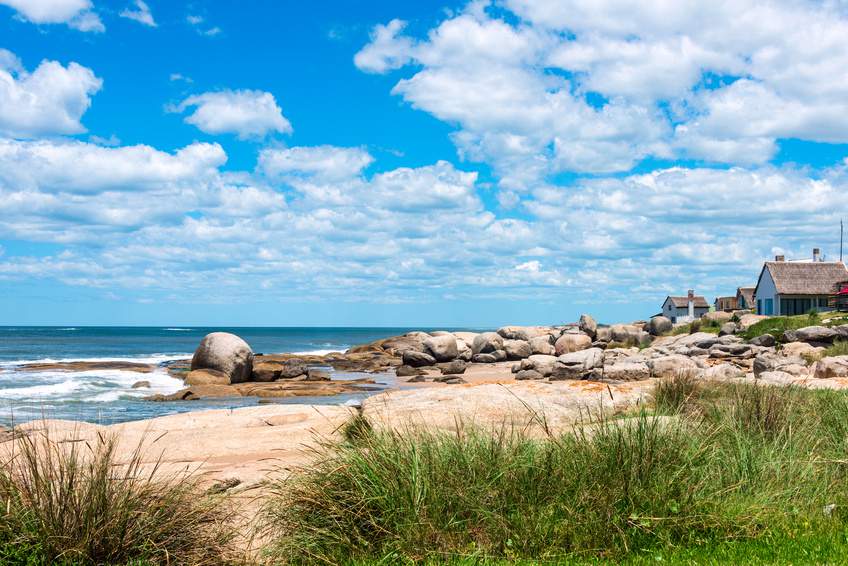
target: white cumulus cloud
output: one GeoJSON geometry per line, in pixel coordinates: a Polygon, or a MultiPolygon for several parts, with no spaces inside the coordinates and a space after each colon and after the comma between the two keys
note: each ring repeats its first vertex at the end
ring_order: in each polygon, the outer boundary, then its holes
{"type": "Polygon", "coordinates": [[[56,61],[44,61],[31,73],[26,72],[15,56],[7,51],[0,48],[0,134],[15,137],[30,137],[48,134],[74,134],[86,131],[80,121],[82,116],[91,104],[91,96],[100,90],[102,82],[91,69],[73,62],[65,66],[56,61]]]}
{"type": "Polygon", "coordinates": [[[190,114],[185,118],[186,122],[209,134],[216,134],[232,133],[243,139],[252,138],[260,138],[275,132],[285,134],[293,132],[291,124],[283,115],[282,111],[271,93],[255,90],[225,90],[192,95],[170,110],[181,113],[192,109],[190,114]]]}
{"type": "Polygon", "coordinates": [[[0,0],[0,5],[8,5],[17,11],[21,17],[33,23],[40,24],[56,24],[63,23],[82,32],[105,32],[105,27],[99,17],[93,10],[93,6],[90,0],[0,0]]]}

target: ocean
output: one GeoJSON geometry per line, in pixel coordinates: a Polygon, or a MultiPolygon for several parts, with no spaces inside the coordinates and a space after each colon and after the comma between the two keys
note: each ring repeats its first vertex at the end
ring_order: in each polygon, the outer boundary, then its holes
{"type": "MultiPolygon", "coordinates": [[[[163,366],[166,362],[190,357],[204,335],[216,331],[232,332],[244,338],[256,353],[282,353],[320,354],[345,350],[351,346],[411,331],[407,328],[274,328],[124,327],[0,327],[0,424],[5,426],[42,418],[57,418],[109,424],[201,409],[242,407],[259,403],[257,398],[234,398],[181,402],[149,402],[141,399],[155,393],[172,393],[183,387],[182,381],[169,376],[163,366]],[[157,364],[153,374],[119,370],[62,371],[21,371],[20,366],[31,362],[126,361],[157,364]],[[131,385],[142,380],[151,382],[149,388],[133,389],[131,385]]],[[[330,397],[310,397],[266,399],[262,402],[327,404],[346,403],[374,393],[364,392],[330,397]]],[[[353,379],[363,375],[347,372],[333,372],[333,379],[353,379]]],[[[386,387],[393,385],[392,377],[370,376],[386,387]]]]}

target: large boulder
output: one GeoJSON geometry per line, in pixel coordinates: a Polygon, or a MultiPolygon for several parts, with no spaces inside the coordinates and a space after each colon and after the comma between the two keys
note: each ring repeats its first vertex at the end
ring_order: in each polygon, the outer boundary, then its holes
{"type": "Polygon", "coordinates": [[[821,357],[825,351],[825,348],[816,346],[805,342],[790,342],[783,345],[780,351],[781,355],[788,357],[799,357],[804,358],[817,357],[821,357]]]}
{"type": "Polygon", "coordinates": [[[791,374],[797,376],[805,376],[809,374],[809,370],[804,359],[796,356],[788,356],[779,354],[772,352],[763,352],[755,357],[752,368],[755,377],[759,378],[762,373],[779,371],[791,374]]]}
{"type": "Polygon", "coordinates": [[[411,350],[403,351],[402,360],[404,365],[415,367],[419,367],[432,366],[436,364],[436,359],[428,353],[411,350]]]}
{"type": "Polygon", "coordinates": [[[604,366],[603,375],[604,379],[619,381],[632,381],[649,379],[651,376],[651,371],[647,363],[640,361],[632,362],[623,360],[610,365],[604,366]]]}
{"type": "Polygon", "coordinates": [[[466,362],[459,360],[455,360],[450,362],[438,364],[438,368],[443,375],[455,375],[462,374],[466,371],[467,367],[466,362]]]}
{"type": "Polygon", "coordinates": [[[204,369],[189,371],[184,380],[185,384],[191,386],[220,385],[229,385],[230,381],[229,376],[218,370],[204,369]]]}
{"type": "Polygon", "coordinates": [[[587,314],[581,314],[578,324],[579,329],[593,340],[596,338],[598,325],[597,324],[593,317],[587,314]]]}
{"type": "Polygon", "coordinates": [[[827,343],[831,343],[838,335],[837,331],[833,329],[821,326],[809,326],[795,330],[789,330],[784,332],[783,337],[785,342],[827,343]]]}
{"type": "Polygon", "coordinates": [[[514,340],[509,339],[505,340],[503,348],[507,355],[507,358],[511,360],[517,360],[527,358],[533,353],[529,342],[522,340],[514,340]]]}
{"type": "Polygon", "coordinates": [[[664,316],[654,316],[649,321],[646,328],[649,334],[653,336],[659,336],[671,332],[673,325],[672,321],[668,318],[664,316]]]}
{"type": "Polygon", "coordinates": [[[550,377],[551,380],[577,379],[597,379],[601,378],[603,374],[604,358],[604,351],[599,348],[589,348],[589,349],[568,353],[558,357],[550,377]]]}
{"type": "Polygon", "coordinates": [[[520,365],[520,370],[534,370],[546,377],[552,375],[557,360],[557,356],[549,355],[535,354],[522,361],[520,365]]]}
{"type": "Polygon", "coordinates": [[[738,328],[737,324],[733,322],[726,322],[720,326],[719,336],[733,335],[737,332],[738,328]]]}
{"type": "Polygon", "coordinates": [[[618,324],[610,327],[610,338],[612,342],[623,344],[630,346],[648,346],[651,342],[651,338],[650,334],[637,325],[632,325],[618,324]]]}
{"type": "Polygon", "coordinates": [[[556,340],[555,345],[555,354],[560,355],[575,352],[591,348],[592,340],[588,335],[581,333],[565,333],[556,340]]]}
{"type": "Polygon", "coordinates": [[[292,379],[308,373],[308,366],[301,360],[296,358],[282,362],[262,362],[254,363],[252,380],[258,382],[269,382],[281,379],[292,379]]]}
{"type": "Polygon", "coordinates": [[[708,321],[719,323],[719,325],[730,321],[733,316],[733,314],[729,312],[721,311],[716,311],[710,312],[704,314],[702,318],[708,321]]]}
{"type": "Polygon", "coordinates": [[[772,347],[776,345],[776,340],[773,335],[769,334],[764,334],[751,339],[749,342],[751,345],[763,347],[772,347]]]}
{"type": "Polygon", "coordinates": [[[835,356],[833,357],[827,357],[817,362],[814,367],[813,373],[814,377],[824,379],[838,377],[843,378],[848,376],[848,356],[835,356]]]}
{"type": "Polygon", "coordinates": [[[472,350],[473,354],[488,354],[503,349],[503,337],[495,332],[485,332],[475,336],[472,343],[472,350]]]}
{"type": "Polygon", "coordinates": [[[682,376],[690,377],[694,377],[700,374],[701,370],[700,366],[689,357],[677,354],[667,355],[649,360],[649,364],[651,368],[651,376],[657,378],[670,378],[682,376]]]}
{"type": "Polygon", "coordinates": [[[727,363],[723,363],[707,368],[703,373],[704,379],[723,381],[744,378],[745,376],[745,372],[735,364],[727,363]]]}
{"type": "Polygon", "coordinates": [[[555,353],[555,348],[552,340],[552,336],[547,335],[532,338],[529,342],[529,345],[531,350],[531,354],[554,355],[555,353]]]}
{"type": "Polygon", "coordinates": [[[254,353],[248,344],[242,339],[234,334],[223,332],[215,332],[207,335],[201,340],[200,344],[194,353],[191,363],[191,370],[197,370],[202,369],[220,371],[229,378],[230,383],[241,383],[249,380],[253,370],[254,353]]]}
{"type": "Polygon", "coordinates": [[[547,333],[550,329],[538,327],[510,326],[506,326],[498,329],[497,333],[505,339],[528,341],[533,338],[547,333]]]}
{"type": "Polygon", "coordinates": [[[428,338],[423,341],[426,353],[430,354],[438,362],[445,362],[453,360],[458,357],[459,351],[457,340],[454,335],[448,333],[428,338]]]}

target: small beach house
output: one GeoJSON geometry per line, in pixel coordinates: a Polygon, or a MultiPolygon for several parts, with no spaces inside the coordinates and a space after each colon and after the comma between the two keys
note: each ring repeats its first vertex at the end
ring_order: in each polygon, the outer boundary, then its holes
{"type": "Polygon", "coordinates": [[[754,309],[756,305],[755,300],[755,287],[738,287],[736,295],[737,309],[744,310],[749,310],[754,309]]]}
{"type": "Polygon", "coordinates": [[[724,297],[716,297],[714,305],[716,311],[724,311],[729,312],[737,309],[737,296],[726,296],[724,297]]]}
{"type": "Polygon", "coordinates": [[[848,270],[842,262],[827,262],[821,260],[819,250],[815,248],[812,260],[796,261],[786,261],[784,256],[776,256],[775,261],[765,262],[761,271],[755,291],[757,314],[787,316],[804,314],[812,310],[822,311],[830,310],[829,300],[838,290],[839,283],[848,280],[848,270]]]}
{"type": "Polygon", "coordinates": [[[665,300],[662,306],[662,315],[670,319],[674,323],[678,323],[691,322],[700,318],[711,309],[703,296],[695,296],[693,290],[689,290],[687,296],[668,296],[665,300]]]}

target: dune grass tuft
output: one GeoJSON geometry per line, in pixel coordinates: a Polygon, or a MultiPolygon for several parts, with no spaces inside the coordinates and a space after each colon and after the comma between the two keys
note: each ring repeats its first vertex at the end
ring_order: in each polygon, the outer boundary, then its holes
{"type": "MultiPolygon", "coordinates": [[[[645,556],[708,555],[708,548],[750,549],[760,554],[763,540],[777,548],[792,547],[779,542],[800,534],[816,541],[837,540],[848,524],[848,466],[844,457],[848,444],[848,402],[842,393],[724,384],[696,384],[682,378],[657,385],[655,411],[598,423],[541,438],[529,437],[521,427],[506,426],[494,431],[465,426],[452,434],[417,429],[390,431],[372,428],[355,442],[326,445],[316,463],[280,482],[264,511],[265,533],[271,540],[270,558],[289,563],[394,563],[420,561],[427,563],[494,563],[525,560],[583,561],[602,560],[641,562],[645,556]]],[[[813,561],[832,559],[827,553],[846,549],[843,544],[820,544],[813,561]]]]}
{"type": "Polygon", "coordinates": [[[115,437],[98,436],[93,443],[74,440],[56,441],[45,433],[34,432],[17,439],[14,453],[0,471],[0,564],[79,564],[83,565],[148,564],[222,564],[234,535],[222,499],[205,496],[197,488],[193,478],[186,474],[164,475],[157,465],[143,469],[140,444],[126,462],[117,462],[115,437]]]}

